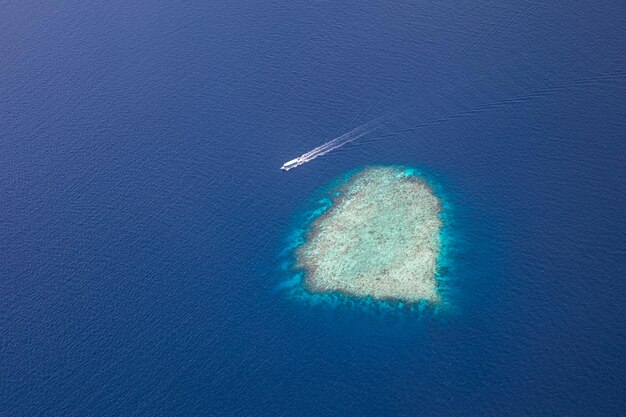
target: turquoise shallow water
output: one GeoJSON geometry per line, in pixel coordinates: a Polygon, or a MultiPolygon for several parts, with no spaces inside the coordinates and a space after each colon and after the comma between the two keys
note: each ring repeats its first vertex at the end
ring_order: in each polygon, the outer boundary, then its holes
{"type": "Polygon", "coordinates": [[[437,258],[437,290],[442,300],[435,304],[425,301],[410,303],[399,301],[376,300],[371,297],[353,297],[338,292],[320,293],[306,290],[304,282],[307,272],[298,266],[297,253],[300,248],[307,243],[307,236],[312,232],[314,223],[328,212],[334,204],[348,190],[344,187],[351,182],[355,176],[369,169],[381,166],[365,166],[344,173],[316,192],[302,204],[302,209],[292,217],[292,225],[284,240],[284,248],[280,251],[278,260],[280,281],[276,288],[285,296],[295,301],[322,308],[335,309],[340,306],[357,309],[362,313],[375,315],[381,312],[399,316],[408,315],[413,318],[417,315],[426,313],[433,314],[454,313],[453,284],[458,267],[454,263],[464,249],[461,245],[460,231],[455,230],[454,217],[454,206],[441,183],[434,174],[426,174],[422,169],[406,166],[391,166],[399,176],[413,177],[426,182],[440,202],[442,208],[439,216],[442,221],[442,226],[439,231],[440,248],[437,258]]]}

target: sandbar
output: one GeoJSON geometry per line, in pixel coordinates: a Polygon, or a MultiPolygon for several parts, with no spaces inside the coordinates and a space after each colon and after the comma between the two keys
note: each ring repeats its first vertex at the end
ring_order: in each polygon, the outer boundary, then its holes
{"type": "Polygon", "coordinates": [[[335,190],[331,207],[312,223],[305,242],[296,250],[297,266],[305,271],[304,286],[311,293],[340,293],[347,296],[361,298],[369,297],[376,300],[391,300],[413,303],[423,301],[436,304],[440,299],[437,289],[437,268],[440,249],[441,213],[441,202],[427,182],[407,168],[394,166],[380,166],[367,168],[355,174],[335,190]]]}

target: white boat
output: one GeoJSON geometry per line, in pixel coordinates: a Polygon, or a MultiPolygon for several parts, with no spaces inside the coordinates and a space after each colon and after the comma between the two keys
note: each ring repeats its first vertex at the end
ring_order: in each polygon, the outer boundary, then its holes
{"type": "Polygon", "coordinates": [[[281,170],[283,170],[287,171],[300,165],[300,158],[296,158],[294,159],[289,161],[283,164],[283,165],[281,168],[281,170]]]}

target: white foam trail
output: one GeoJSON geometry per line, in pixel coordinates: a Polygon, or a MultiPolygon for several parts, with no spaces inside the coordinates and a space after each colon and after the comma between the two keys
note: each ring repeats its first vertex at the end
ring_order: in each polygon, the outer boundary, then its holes
{"type": "Polygon", "coordinates": [[[346,133],[319,146],[295,159],[296,163],[287,167],[287,162],[281,169],[288,170],[309,162],[318,157],[322,156],[351,142],[367,134],[380,127],[380,124],[376,124],[381,120],[379,118],[362,125],[346,133]]]}
{"type": "Polygon", "coordinates": [[[365,135],[375,129],[369,129],[371,130],[361,131],[357,132],[353,131],[347,133],[326,143],[302,156],[302,157],[306,163],[318,157],[326,154],[336,149],[365,135]]]}

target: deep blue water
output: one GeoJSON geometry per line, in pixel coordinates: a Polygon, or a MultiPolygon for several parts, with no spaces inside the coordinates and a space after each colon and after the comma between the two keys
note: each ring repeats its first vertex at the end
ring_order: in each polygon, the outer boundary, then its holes
{"type": "Polygon", "coordinates": [[[623,0],[589,1],[300,2],[177,2],[112,1],[100,4],[67,0],[40,2],[27,0],[0,2],[0,416],[220,415],[255,416],[393,415],[410,416],[523,415],[623,415],[626,405],[626,247],[626,57],[626,4],[623,0]],[[454,208],[453,224],[462,249],[455,254],[455,313],[408,317],[363,314],[347,305],[330,309],[296,302],[276,290],[278,253],[294,221],[318,189],[345,172],[368,164],[403,164],[420,167],[436,176],[454,208]],[[359,123],[394,114],[386,132],[414,129],[384,138],[367,137],[285,174],[279,165],[359,123]]]}

